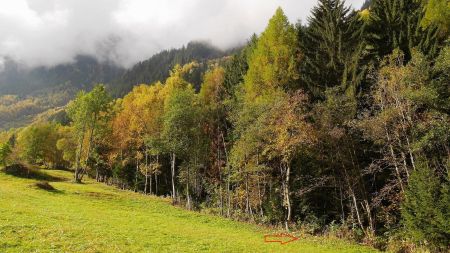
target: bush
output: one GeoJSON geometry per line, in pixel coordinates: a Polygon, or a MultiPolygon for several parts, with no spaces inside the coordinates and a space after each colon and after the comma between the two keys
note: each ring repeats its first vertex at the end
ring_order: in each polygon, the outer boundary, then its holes
{"type": "Polygon", "coordinates": [[[52,176],[38,169],[29,167],[25,165],[21,164],[11,164],[13,165],[6,166],[3,170],[6,174],[11,175],[16,177],[34,179],[38,180],[55,181],[62,181],[65,179],[53,176],[52,176]]]}
{"type": "Polygon", "coordinates": [[[12,152],[11,147],[9,143],[3,143],[5,144],[0,144],[0,165],[2,165],[6,166],[8,158],[12,152]]]}
{"type": "Polygon", "coordinates": [[[437,248],[446,249],[450,240],[450,202],[448,174],[442,183],[440,179],[434,172],[434,171],[425,164],[418,164],[417,168],[411,175],[408,187],[405,193],[405,200],[402,206],[402,215],[407,234],[416,242],[424,245],[428,245],[432,248],[437,248]]]}

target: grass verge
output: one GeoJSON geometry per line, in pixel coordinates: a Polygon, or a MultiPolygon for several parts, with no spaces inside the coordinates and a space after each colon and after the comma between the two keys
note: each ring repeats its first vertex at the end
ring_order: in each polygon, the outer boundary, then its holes
{"type": "Polygon", "coordinates": [[[50,183],[54,190],[44,190],[34,185],[40,180],[18,177],[0,172],[0,252],[318,252],[376,252],[376,250],[338,240],[332,240],[319,237],[307,237],[300,235],[301,239],[285,245],[264,242],[264,235],[276,232],[254,225],[231,221],[223,218],[188,211],[172,206],[169,200],[142,195],[117,189],[89,180],[84,184],[74,184],[70,182],[71,174],[66,171],[53,170],[44,172],[51,178],[60,179],[50,183]]]}

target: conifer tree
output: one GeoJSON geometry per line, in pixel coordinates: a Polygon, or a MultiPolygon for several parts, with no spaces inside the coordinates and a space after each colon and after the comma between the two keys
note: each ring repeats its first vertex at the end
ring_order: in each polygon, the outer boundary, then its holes
{"type": "Polygon", "coordinates": [[[376,56],[380,59],[389,54],[395,49],[398,48],[405,53],[405,61],[411,60],[411,52],[414,47],[418,47],[424,54],[435,55],[438,51],[438,30],[435,25],[424,28],[421,25],[424,14],[424,10],[420,1],[414,0],[373,0],[370,11],[370,16],[367,34],[367,39],[376,56]]]}
{"type": "Polygon", "coordinates": [[[447,0],[423,0],[425,11],[424,17],[421,23],[423,27],[437,26],[439,30],[439,36],[443,38],[449,35],[450,31],[450,2],[447,0]]]}
{"type": "Polygon", "coordinates": [[[300,27],[299,32],[299,38],[303,56],[301,64],[301,71],[303,85],[316,97],[323,96],[323,92],[325,88],[343,85],[345,88],[352,87],[352,94],[361,80],[362,74],[360,60],[364,48],[364,44],[361,38],[364,27],[357,13],[346,7],[344,1],[338,0],[320,0],[318,4],[312,11],[312,16],[309,18],[307,27],[300,27]]]}
{"type": "Polygon", "coordinates": [[[258,40],[255,48],[249,59],[249,68],[244,80],[245,90],[249,97],[261,95],[262,91],[279,88],[285,89],[293,86],[299,77],[297,67],[298,54],[297,41],[294,26],[290,24],[282,9],[278,8],[274,16],[271,18],[267,27],[258,40]]]}
{"type": "Polygon", "coordinates": [[[416,241],[422,243],[428,242],[432,245],[439,246],[443,248],[447,247],[450,240],[450,209],[449,186],[448,176],[444,179],[444,183],[441,184],[439,178],[430,167],[423,162],[418,165],[416,170],[412,174],[405,195],[405,200],[402,205],[402,214],[407,233],[416,241]]]}
{"type": "Polygon", "coordinates": [[[292,184],[291,173],[291,162],[302,145],[309,142],[305,136],[307,126],[298,108],[303,106],[304,94],[293,94],[299,75],[297,66],[299,51],[294,27],[289,22],[282,10],[278,9],[265,30],[258,39],[254,49],[249,58],[249,69],[244,78],[244,82],[238,91],[237,98],[239,105],[233,116],[233,122],[235,126],[234,134],[236,138],[231,154],[231,163],[234,169],[234,175],[238,189],[246,193],[244,203],[239,203],[245,207],[246,214],[252,217],[256,214],[263,218],[265,212],[263,204],[264,199],[279,195],[278,201],[272,201],[285,210],[284,217],[275,217],[277,221],[284,220],[287,230],[292,219],[292,194],[290,185],[292,184]],[[287,112],[284,114],[277,114],[281,111],[287,112]],[[277,192],[275,188],[283,189],[277,192]],[[265,188],[269,188],[267,195],[265,188]]]}

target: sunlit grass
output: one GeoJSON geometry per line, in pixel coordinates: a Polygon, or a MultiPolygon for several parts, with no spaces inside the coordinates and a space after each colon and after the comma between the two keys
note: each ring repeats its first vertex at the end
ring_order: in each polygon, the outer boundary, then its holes
{"type": "Polygon", "coordinates": [[[0,172],[0,252],[197,252],[201,251],[206,252],[375,252],[374,250],[340,241],[309,237],[284,245],[264,243],[264,234],[272,232],[258,226],[236,222],[221,218],[184,210],[170,205],[170,200],[147,196],[120,190],[89,180],[84,184],[74,184],[70,182],[71,173],[63,171],[53,170],[45,172],[54,176],[68,179],[68,181],[50,182],[56,191],[47,191],[35,187],[36,180],[19,178],[0,172]]]}

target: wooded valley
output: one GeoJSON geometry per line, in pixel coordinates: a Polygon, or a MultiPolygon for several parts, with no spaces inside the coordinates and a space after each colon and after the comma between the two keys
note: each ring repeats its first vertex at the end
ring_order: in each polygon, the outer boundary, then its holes
{"type": "MultiPolygon", "coordinates": [[[[155,79],[135,86],[129,91],[127,84],[145,82],[148,69],[129,71],[113,82],[95,85],[79,92],[67,105],[62,105],[57,116],[0,132],[0,162],[6,168],[20,163],[73,171],[74,182],[81,183],[88,177],[109,185],[145,194],[170,197],[173,204],[188,209],[254,223],[313,234],[330,234],[392,252],[448,252],[450,239],[450,58],[450,3],[446,0],[367,0],[362,10],[353,10],[341,0],[319,0],[306,23],[291,24],[282,9],[278,8],[262,33],[253,35],[244,47],[226,53],[213,52],[204,57],[205,61],[181,60],[166,74],[153,67],[155,79]]],[[[0,106],[0,113],[17,98],[5,96],[0,106]]],[[[160,62],[152,61],[152,67],[160,62]]]]}

